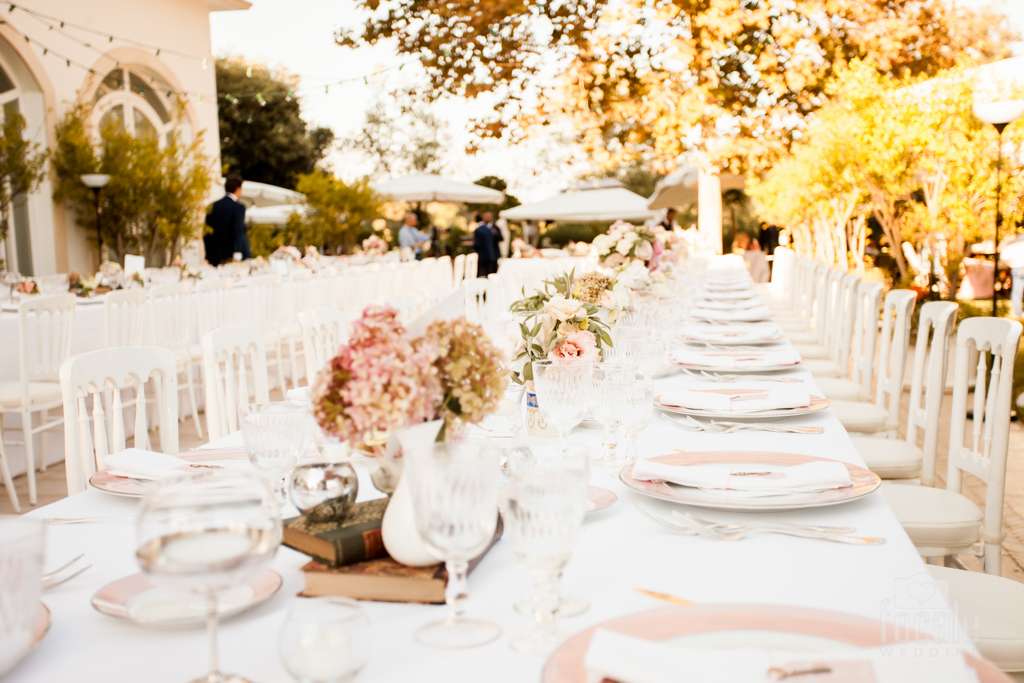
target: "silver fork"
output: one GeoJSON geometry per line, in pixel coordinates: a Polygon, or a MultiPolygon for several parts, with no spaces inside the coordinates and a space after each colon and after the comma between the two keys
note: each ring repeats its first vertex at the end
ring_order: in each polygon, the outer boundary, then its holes
{"type": "MultiPolygon", "coordinates": [[[[720,529],[744,527],[748,528],[765,527],[792,528],[818,532],[823,533],[846,534],[852,533],[856,531],[856,527],[846,527],[822,525],[799,524],[793,523],[780,524],[750,523],[745,522],[739,523],[734,523],[718,522],[701,518],[689,512],[686,516],[700,524],[720,529]]],[[[683,515],[678,511],[673,510],[671,515],[677,519],[683,515]]]]}
{"type": "Polygon", "coordinates": [[[84,572],[92,566],[91,564],[85,566],[67,576],[55,581],[48,583],[47,582],[54,578],[61,572],[75,564],[84,557],[83,553],[58,569],[46,574],[42,578],[43,584],[42,589],[45,591],[60,585],[76,577],[84,572]]]}
{"type": "Polygon", "coordinates": [[[708,378],[715,377],[713,381],[732,382],[740,380],[755,382],[799,383],[804,381],[798,378],[782,377],[772,377],[756,375],[720,374],[710,373],[706,371],[700,371],[708,378]]]}
{"type": "MultiPolygon", "coordinates": [[[[819,434],[824,432],[823,427],[789,425],[778,423],[746,423],[710,420],[707,426],[701,425],[705,430],[720,433],[728,433],[739,430],[753,430],[783,433],[810,434],[819,434]]],[[[699,425],[701,424],[691,416],[686,417],[699,425]]]]}
{"type": "Polygon", "coordinates": [[[753,533],[766,532],[821,540],[825,540],[854,545],[876,545],[884,543],[886,539],[878,537],[859,537],[849,536],[833,533],[828,533],[792,528],[761,526],[728,525],[731,531],[722,530],[717,527],[711,527],[698,523],[690,517],[675,516],[676,520],[683,526],[703,537],[718,540],[739,540],[753,533]]]}

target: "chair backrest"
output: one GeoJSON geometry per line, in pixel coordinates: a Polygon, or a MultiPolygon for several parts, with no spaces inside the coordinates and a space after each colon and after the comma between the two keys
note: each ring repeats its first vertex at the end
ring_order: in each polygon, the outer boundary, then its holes
{"type": "Polygon", "coordinates": [[[479,255],[474,252],[466,255],[465,268],[465,272],[464,279],[475,279],[478,275],[479,255]]]}
{"type": "Polygon", "coordinates": [[[841,329],[835,342],[835,354],[839,365],[842,369],[845,376],[850,366],[850,359],[856,321],[857,288],[861,281],[860,276],[854,273],[848,273],[841,278],[840,287],[841,291],[840,298],[841,313],[836,321],[840,324],[841,329]]]}
{"type": "Polygon", "coordinates": [[[827,286],[829,274],[829,268],[822,264],[817,264],[807,282],[803,314],[806,329],[811,330],[811,322],[813,318],[813,327],[817,337],[817,343],[824,345],[827,315],[827,286]]]}
{"type": "Polygon", "coordinates": [[[147,290],[142,287],[110,291],[104,298],[104,344],[105,348],[137,346],[141,345],[147,298],[147,290]]]}
{"type": "Polygon", "coordinates": [[[338,303],[338,299],[336,286],[338,283],[338,271],[333,267],[326,267],[316,272],[313,278],[313,284],[314,292],[312,301],[316,303],[304,305],[307,307],[335,307],[338,303]]]}
{"type": "Polygon", "coordinates": [[[447,255],[443,255],[437,259],[437,266],[435,272],[435,281],[431,283],[431,286],[444,287],[453,287],[454,272],[451,257],[447,255]]]}
{"type": "Polygon", "coordinates": [[[468,321],[475,323],[481,323],[487,318],[487,299],[490,286],[490,280],[482,278],[465,279],[462,286],[464,291],[465,315],[468,321]]]}
{"type": "Polygon", "coordinates": [[[935,466],[941,405],[943,400],[951,341],[959,308],[957,304],[950,302],[934,301],[923,304],[920,311],[912,374],[906,433],[906,441],[914,446],[918,445],[920,433],[923,432],[921,485],[935,486],[935,466]]]}
{"type": "Polygon", "coordinates": [[[451,295],[453,290],[449,287],[428,286],[421,288],[423,306],[423,310],[426,311],[442,302],[447,296],[451,295]]]}
{"type": "Polygon", "coordinates": [[[879,345],[879,360],[876,387],[875,404],[888,410],[888,430],[890,438],[895,437],[898,426],[905,368],[909,345],[909,335],[913,310],[916,303],[917,292],[910,290],[890,290],[885,297],[883,306],[882,323],[879,345]]]}
{"type": "Polygon", "coordinates": [[[834,360],[838,360],[836,353],[838,340],[842,333],[843,297],[842,281],[846,274],[844,270],[834,269],[829,271],[826,282],[824,309],[825,313],[824,318],[825,322],[824,329],[819,334],[823,344],[829,353],[829,357],[834,360]]]}
{"type": "Polygon", "coordinates": [[[298,269],[289,274],[281,289],[281,314],[287,318],[288,324],[294,327],[298,325],[297,315],[299,311],[320,306],[315,290],[312,271],[305,269],[298,269]]]}
{"type": "Polygon", "coordinates": [[[348,340],[348,328],[345,314],[339,309],[330,307],[303,310],[298,317],[301,324],[304,356],[308,381],[311,386],[320,370],[337,354],[340,346],[348,340]]]}
{"type": "Polygon", "coordinates": [[[154,344],[178,351],[187,351],[191,354],[192,342],[191,286],[187,281],[172,284],[158,285],[149,288],[149,297],[151,332],[154,344]]]}
{"type": "Polygon", "coordinates": [[[198,319],[198,331],[201,338],[212,330],[232,325],[234,321],[234,281],[228,277],[214,280],[201,280],[195,285],[198,319]]]}
{"type": "Polygon", "coordinates": [[[250,310],[252,316],[251,324],[266,332],[279,330],[282,326],[281,307],[282,280],[280,275],[274,274],[262,275],[248,279],[250,310]]]}
{"type": "Polygon", "coordinates": [[[89,479],[97,470],[105,467],[104,460],[108,454],[124,451],[126,438],[121,388],[134,388],[136,398],[134,428],[135,448],[149,449],[145,384],[153,380],[162,452],[174,454],[179,452],[178,435],[177,375],[174,355],[171,350],[160,347],[129,347],[104,349],[77,355],[64,362],[60,369],[60,379],[64,410],[66,478],[69,495],[83,491],[89,479]],[[92,404],[91,417],[87,402],[90,395],[92,404]]]}
{"type": "Polygon", "coordinates": [[[417,316],[418,308],[416,297],[412,295],[387,295],[378,297],[378,304],[388,306],[397,310],[399,314],[399,318],[405,326],[417,316]]]}
{"type": "Polygon", "coordinates": [[[452,285],[454,288],[458,288],[465,277],[466,271],[466,254],[458,254],[453,261],[453,276],[452,285]]]}
{"type": "MultiPolygon", "coordinates": [[[[987,485],[984,515],[985,571],[991,574],[999,574],[999,545],[1005,537],[1002,527],[1006,467],[1013,383],[1013,373],[1022,327],[1018,321],[977,317],[962,321],[957,332],[947,478],[947,490],[961,492],[963,472],[969,472],[987,485]],[[970,445],[965,445],[967,413],[968,373],[972,349],[978,352],[977,373],[973,404],[973,429],[970,435],[970,445]]],[[[932,390],[941,392],[941,386],[932,390]]]]}
{"type": "Polygon", "coordinates": [[[255,402],[264,403],[269,401],[266,353],[263,330],[253,327],[224,327],[209,332],[203,337],[204,389],[206,404],[207,425],[211,440],[217,440],[238,430],[238,409],[250,403],[248,372],[252,372],[255,402]]]}
{"type": "Polygon", "coordinates": [[[24,299],[19,305],[19,365],[23,406],[30,404],[29,381],[59,381],[60,366],[72,355],[76,306],[76,297],[72,293],[52,296],[37,296],[24,299]]]}
{"type": "Polygon", "coordinates": [[[874,375],[882,302],[883,283],[878,282],[860,282],[857,287],[856,299],[854,303],[854,344],[852,353],[851,372],[850,379],[864,389],[866,395],[870,395],[874,375]]]}

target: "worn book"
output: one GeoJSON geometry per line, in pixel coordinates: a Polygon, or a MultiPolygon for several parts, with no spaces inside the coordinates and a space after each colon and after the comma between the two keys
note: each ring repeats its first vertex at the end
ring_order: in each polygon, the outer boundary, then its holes
{"type": "Polygon", "coordinates": [[[375,559],[385,555],[381,532],[382,521],[388,502],[387,497],[355,504],[344,520],[329,522],[316,522],[301,516],[283,521],[283,544],[309,556],[330,567],[338,567],[375,559]]]}
{"type": "MultiPolygon", "coordinates": [[[[443,604],[448,575],[443,564],[424,567],[410,567],[400,564],[389,557],[386,556],[360,563],[332,568],[321,562],[313,561],[302,567],[305,577],[305,588],[301,595],[305,597],[340,596],[363,600],[437,604],[443,604]]],[[[500,516],[491,542],[481,555],[473,559],[469,564],[470,573],[502,535],[503,524],[500,516]]]]}

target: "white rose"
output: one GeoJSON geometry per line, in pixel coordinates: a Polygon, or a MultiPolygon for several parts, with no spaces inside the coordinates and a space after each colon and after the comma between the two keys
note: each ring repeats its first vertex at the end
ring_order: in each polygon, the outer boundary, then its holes
{"type": "Polygon", "coordinates": [[[637,247],[635,253],[636,257],[643,260],[650,260],[653,256],[653,248],[650,242],[643,241],[637,247]]]}
{"type": "Polygon", "coordinates": [[[618,301],[615,293],[610,290],[604,290],[599,298],[598,305],[609,310],[617,307],[618,301]]]}
{"type": "Polygon", "coordinates": [[[627,237],[623,237],[623,238],[619,240],[616,246],[616,251],[620,254],[624,256],[628,254],[631,249],[633,245],[633,240],[628,239],[627,237]]]}
{"type": "Polygon", "coordinates": [[[544,305],[544,310],[553,316],[558,320],[563,322],[575,317],[584,304],[580,301],[575,299],[567,299],[562,295],[559,294],[551,297],[544,305]]]}
{"type": "Polygon", "coordinates": [[[592,245],[599,256],[604,256],[611,252],[612,248],[614,245],[614,240],[608,235],[602,234],[596,236],[593,240],[592,245]]]}
{"type": "Polygon", "coordinates": [[[630,299],[629,296],[629,290],[623,285],[618,283],[612,288],[616,299],[616,308],[622,308],[628,305],[630,299]]]}

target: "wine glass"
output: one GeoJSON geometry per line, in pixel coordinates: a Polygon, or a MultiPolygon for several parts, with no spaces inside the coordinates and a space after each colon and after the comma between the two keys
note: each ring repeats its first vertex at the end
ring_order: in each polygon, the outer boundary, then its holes
{"type": "Polygon", "coordinates": [[[539,405],[549,421],[555,426],[561,438],[562,447],[566,448],[568,435],[581,420],[588,407],[593,365],[591,361],[534,361],[532,367],[535,387],[539,405]]]}
{"type": "Polygon", "coordinates": [[[142,501],[136,522],[137,560],[143,572],[155,585],[181,592],[196,592],[206,597],[210,648],[210,673],[192,683],[246,683],[245,679],[222,674],[219,670],[217,654],[218,593],[249,582],[265,573],[274,557],[282,536],[280,509],[267,485],[251,472],[225,468],[158,482],[149,488],[142,501]]]}
{"type": "Polygon", "coordinates": [[[279,637],[279,652],[285,669],[300,683],[339,683],[352,680],[368,661],[371,644],[371,638],[368,618],[357,601],[342,597],[321,597],[298,600],[289,610],[279,637]]]}
{"type": "Polygon", "coordinates": [[[644,378],[649,380],[664,367],[667,350],[667,345],[664,339],[645,331],[645,333],[633,335],[630,345],[630,360],[644,378]]]}
{"type": "Polygon", "coordinates": [[[535,595],[532,601],[535,625],[532,632],[514,637],[509,644],[516,651],[529,656],[546,656],[565,640],[557,627],[556,616],[560,608],[559,584],[563,567],[572,556],[587,508],[589,477],[587,448],[577,447],[563,451],[552,457],[533,457],[520,453],[511,454],[508,464],[511,483],[505,507],[509,538],[516,557],[533,575],[535,595]]]}
{"type": "Polygon", "coordinates": [[[654,398],[653,381],[648,379],[638,380],[630,387],[625,387],[615,395],[615,408],[620,417],[620,425],[626,435],[630,447],[626,457],[627,461],[634,462],[638,456],[636,441],[640,432],[648,426],[651,420],[654,407],[654,398]]]}
{"type": "Polygon", "coordinates": [[[406,476],[410,476],[412,496],[417,528],[429,552],[444,563],[449,576],[444,598],[449,609],[448,618],[422,626],[415,634],[416,640],[425,645],[447,649],[473,647],[493,641],[500,635],[500,628],[490,623],[468,619],[465,615],[465,602],[468,597],[467,575],[470,561],[484,552],[493,540],[497,519],[500,458],[497,450],[484,441],[469,440],[434,444],[429,448],[415,449],[407,453],[406,476]]]}
{"type": "Polygon", "coordinates": [[[250,404],[239,409],[239,423],[248,458],[255,468],[266,476],[280,505],[286,505],[286,481],[311,435],[311,421],[307,406],[294,402],[278,402],[261,404],[250,404]]]}
{"type": "Polygon", "coordinates": [[[44,556],[45,524],[38,518],[0,515],[0,676],[10,670],[32,648],[40,607],[44,556]]]}
{"type": "Polygon", "coordinates": [[[636,368],[631,364],[605,362],[595,366],[593,380],[594,418],[604,426],[604,435],[602,439],[604,454],[602,458],[595,460],[593,464],[600,467],[612,467],[621,468],[627,464],[624,458],[615,456],[618,445],[617,431],[619,426],[619,416],[615,399],[616,395],[632,386],[636,380],[636,368]]]}

